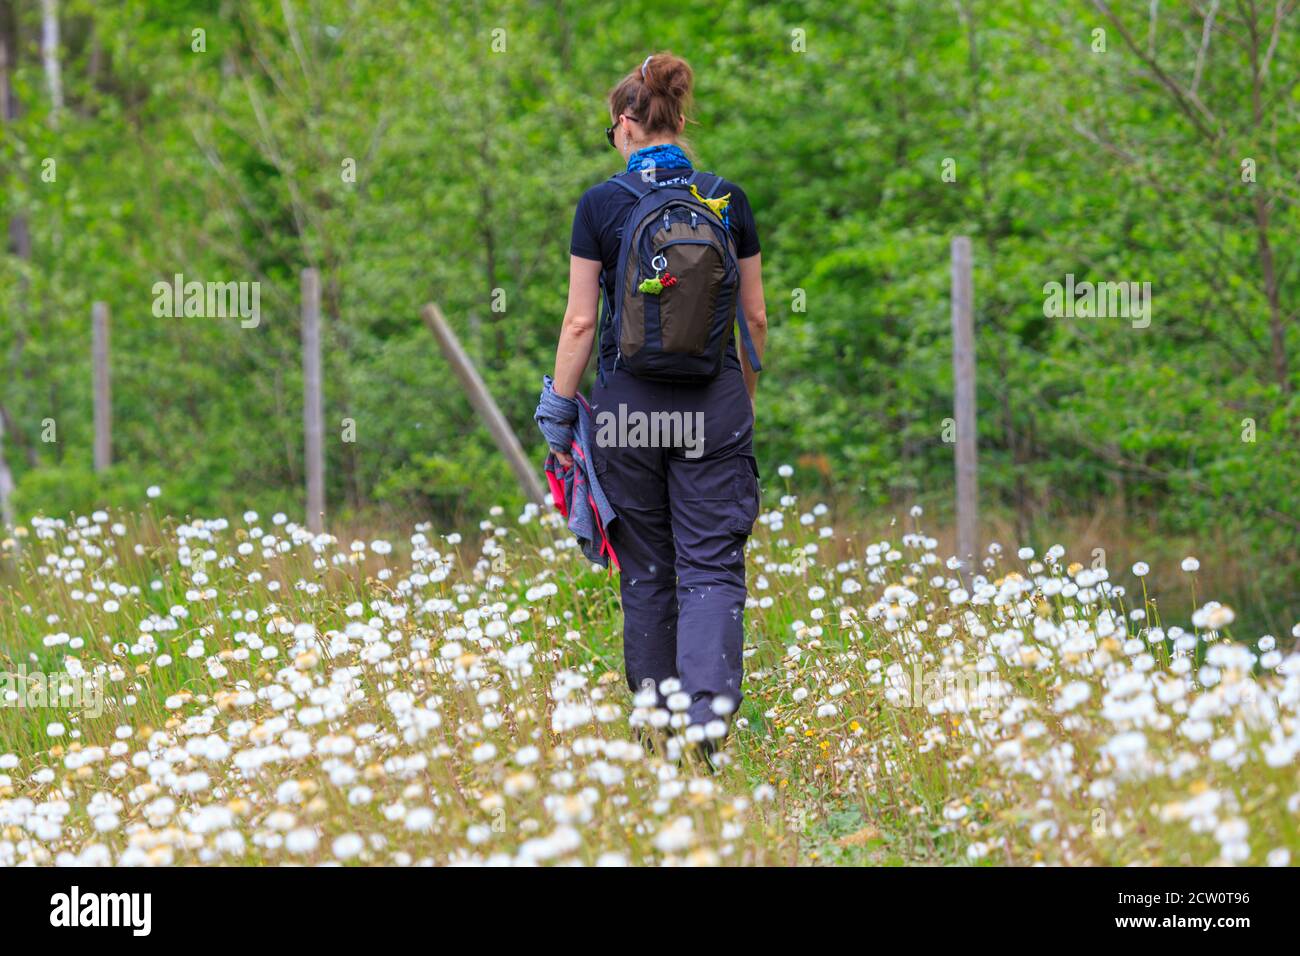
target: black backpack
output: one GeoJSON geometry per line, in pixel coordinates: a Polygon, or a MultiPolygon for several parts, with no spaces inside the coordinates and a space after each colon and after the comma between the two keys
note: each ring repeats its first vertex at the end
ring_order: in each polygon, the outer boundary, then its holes
{"type": "Polygon", "coordinates": [[[752,370],[761,368],[739,300],[740,278],[734,239],[720,216],[701,199],[712,199],[722,177],[694,172],[661,182],[647,181],[638,170],[613,176],[612,180],[637,198],[624,223],[615,278],[613,306],[605,294],[605,321],[611,321],[617,351],[613,368],[623,365],[637,377],[677,382],[706,382],[720,372],[733,321],[738,323],[752,370]],[[697,182],[709,183],[703,191],[697,182]]]}

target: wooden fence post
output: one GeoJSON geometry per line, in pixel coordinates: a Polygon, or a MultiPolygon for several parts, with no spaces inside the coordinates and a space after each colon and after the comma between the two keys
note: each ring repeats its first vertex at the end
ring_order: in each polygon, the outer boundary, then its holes
{"type": "Polygon", "coordinates": [[[953,343],[956,497],[957,523],[957,555],[966,569],[974,570],[978,541],[975,363],[974,344],[972,258],[970,238],[964,235],[953,238],[951,246],[952,318],[953,343]]]}
{"type": "Polygon", "coordinates": [[[488,429],[496,445],[509,464],[526,496],[531,500],[544,505],[548,499],[535,468],[529,461],[520,443],[437,305],[431,303],[422,310],[422,318],[433,334],[476,411],[488,429]]]}
{"type": "Polygon", "coordinates": [[[92,307],[93,357],[93,417],[94,431],[93,462],[96,473],[110,468],[112,462],[111,441],[111,389],[109,347],[109,310],[106,302],[95,302],[92,307]]]}
{"type": "Polygon", "coordinates": [[[14,513],[12,503],[12,496],[15,489],[15,485],[9,465],[4,445],[5,432],[4,417],[0,414],[0,532],[13,527],[14,521],[14,513]]]}
{"type": "Polygon", "coordinates": [[[304,388],[304,417],[307,529],[317,534],[323,532],[325,505],[323,439],[324,433],[321,364],[320,300],[320,282],[318,270],[306,267],[301,273],[302,353],[304,388]]]}

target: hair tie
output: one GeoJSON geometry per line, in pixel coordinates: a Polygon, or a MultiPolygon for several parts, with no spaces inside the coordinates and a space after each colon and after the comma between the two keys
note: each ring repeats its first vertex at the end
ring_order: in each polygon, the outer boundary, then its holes
{"type": "Polygon", "coordinates": [[[653,53],[652,55],[647,56],[640,68],[640,72],[642,80],[645,80],[646,67],[650,61],[653,57],[653,53]]]}

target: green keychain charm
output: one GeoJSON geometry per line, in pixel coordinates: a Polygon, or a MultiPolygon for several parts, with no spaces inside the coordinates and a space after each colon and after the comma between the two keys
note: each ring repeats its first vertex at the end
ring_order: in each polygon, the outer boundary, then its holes
{"type": "Polygon", "coordinates": [[[652,268],[656,269],[656,276],[642,280],[638,287],[639,291],[645,294],[660,295],[664,288],[676,284],[677,280],[667,272],[667,261],[663,253],[655,256],[651,263],[652,268]]]}

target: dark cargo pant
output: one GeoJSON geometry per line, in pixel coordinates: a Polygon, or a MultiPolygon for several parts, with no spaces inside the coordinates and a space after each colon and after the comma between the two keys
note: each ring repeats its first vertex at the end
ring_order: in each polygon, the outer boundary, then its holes
{"type": "Polygon", "coordinates": [[[626,672],[634,692],[650,677],[657,687],[664,679],[677,677],[691,702],[688,713],[692,725],[714,720],[713,697],[723,695],[736,710],[741,702],[743,617],[746,594],[744,549],[759,509],[758,474],[752,448],[753,412],[740,369],[731,365],[705,385],[681,385],[638,379],[619,368],[592,395],[595,467],[600,483],[618,516],[611,529],[611,541],[620,562],[626,672]]]}

